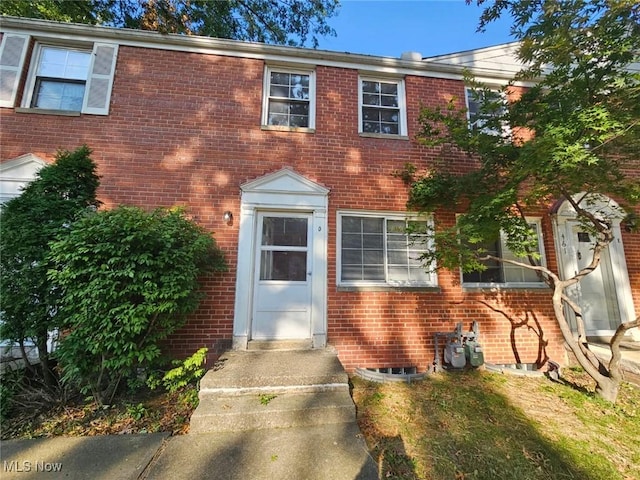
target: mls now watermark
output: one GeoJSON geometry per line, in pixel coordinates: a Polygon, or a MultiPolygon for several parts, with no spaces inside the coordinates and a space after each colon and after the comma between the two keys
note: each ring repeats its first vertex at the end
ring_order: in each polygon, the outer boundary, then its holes
{"type": "Polygon", "coordinates": [[[12,472],[20,473],[23,472],[44,472],[49,473],[62,472],[62,462],[27,461],[3,461],[3,471],[7,473],[12,472]]]}

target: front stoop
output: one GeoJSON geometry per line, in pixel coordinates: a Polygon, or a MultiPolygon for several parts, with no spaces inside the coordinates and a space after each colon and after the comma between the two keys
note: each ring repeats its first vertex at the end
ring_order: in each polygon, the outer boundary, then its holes
{"type": "Polygon", "coordinates": [[[198,406],[191,417],[190,433],[198,433],[240,431],[270,428],[284,428],[356,422],[355,406],[350,396],[348,377],[333,350],[309,350],[268,350],[227,352],[220,357],[214,369],[208,371],[201,380],[198,406]]]}

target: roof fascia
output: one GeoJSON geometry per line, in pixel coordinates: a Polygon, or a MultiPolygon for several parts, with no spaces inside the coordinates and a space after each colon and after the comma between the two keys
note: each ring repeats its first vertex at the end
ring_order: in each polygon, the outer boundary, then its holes
{"type": "MultiPolygon", "coordinates": [[[[0,20],[0,28],[3,32],[28,34],[40,39],[55,39],[69,41],[96,41],[116,43],[123,46],[128,46],[257,59],[269,62],[294,63],[305,65],[351,68],[359,70],[400,76],[409,75],[458,80],[463,79],[465,72],[470,71],[479,78],[508,82],[512,77],[498,70],[476,69],[427,59],[423,60],[412,60],[297,47],[270,45],[257,42],[248,42],[208,37],[161,33],[148,31],[30,19],[16,17],[2,16],[0,20]]],[[[440,60],[444,56],[430,58],[440,60]]]]}

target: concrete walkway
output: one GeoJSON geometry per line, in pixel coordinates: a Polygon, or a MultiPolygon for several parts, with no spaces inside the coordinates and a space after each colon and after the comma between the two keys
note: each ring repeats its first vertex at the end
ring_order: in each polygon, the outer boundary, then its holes
{"type": "MultiPolygon", "coordinates": [[[[1,480],[56,479],[137,480],[141,479],[168,480],[172,479],[262,480],[378,480],[376,464],[370,456],[356,422],[284,428],[270,428],[230,432],[198,433],[171,437],[164,433],[86,437],[61,437],[25,440],[0,441],[0,476],[1,480]]],[[[640,372],[640,350],[637,343],[623,348],[624,369],[628,372],[640,372]]],[[[606,352],[603,347],[592,346],[597,353],[605,356],[606,352]]],[[[207,388],[218,388],[214,383],[207,388]]]]}
{"type": "Polygon", "coordinates": [[[217,369],[210,370],[201,381],[200,404],[192,416],[190,434],[171,437],[165,434],[131,435],[116,435],[96,437],[60,437],[44,439],[3,441],[0,446],[1,464],[0,479],[122,479],[187,480],[204,479],[227,480],[378,480],[377,466],[369,454],[356,421],[355,407],[349,394],[348,377],[333,350],[286,350],[285,351],[229,352],[220,358],[217,369]]]}
{"type": "Polygon", "coordinates": [[[132,480],[143,479],[166,480],[197,480],[201,479],[228,480],[378,480],[377,471],[355,422],[335,425],[203,434],[192,434],[170,437],[166,434],[145,434],[86,437],[58,437],[42,439],[1,441],[1,478],[5,480],[52,479],[89,480],[132,480]]]}

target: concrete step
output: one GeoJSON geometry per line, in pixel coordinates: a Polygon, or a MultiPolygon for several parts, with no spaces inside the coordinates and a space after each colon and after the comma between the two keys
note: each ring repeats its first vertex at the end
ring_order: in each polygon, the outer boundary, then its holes
{"type": "Polygon", "coordinates": [[[312,343],[310,339],[306,340],[252,340],[247,343],[247,351],[273,351],[312,350],[312,343]]]}
{"type": "Polygon", "coordinates": [[[200,382],[200,398],[210,395],[225,394],[229,395],[263,393],[273,393],[278,394],[288,390],[311,391],[341,390],[348,387],[348,377],[334,351],[320,350],[299,350],[297,351],[233,351],[224,353],[216,363],[216,367],[208,371],[200,382]]]}
{"type": "Polygon", "coordinates": [[[337,391],[318,391],[310,393],[296,393],[249,395],[210,395],[203,399],[191,418],[190,425],[190,433],[224,432],[253,430],[269,428],[284,428],[322,425],[354,422],[356,417],[355,407],[348,390],[337,391]]]}
{"type": "Polygon", "coordinates": [[[222,355],[216,363],[215,367],[207,372],[200,382],[199,403],[191,418],[190,431],[194,433],[242,431],[270,428],[285,428],[356,422],[355,407],[350,395],[348,377],[334,351],[314,349],[294,350],[284,349],[268,350],[230,351],[222,355]]]}

